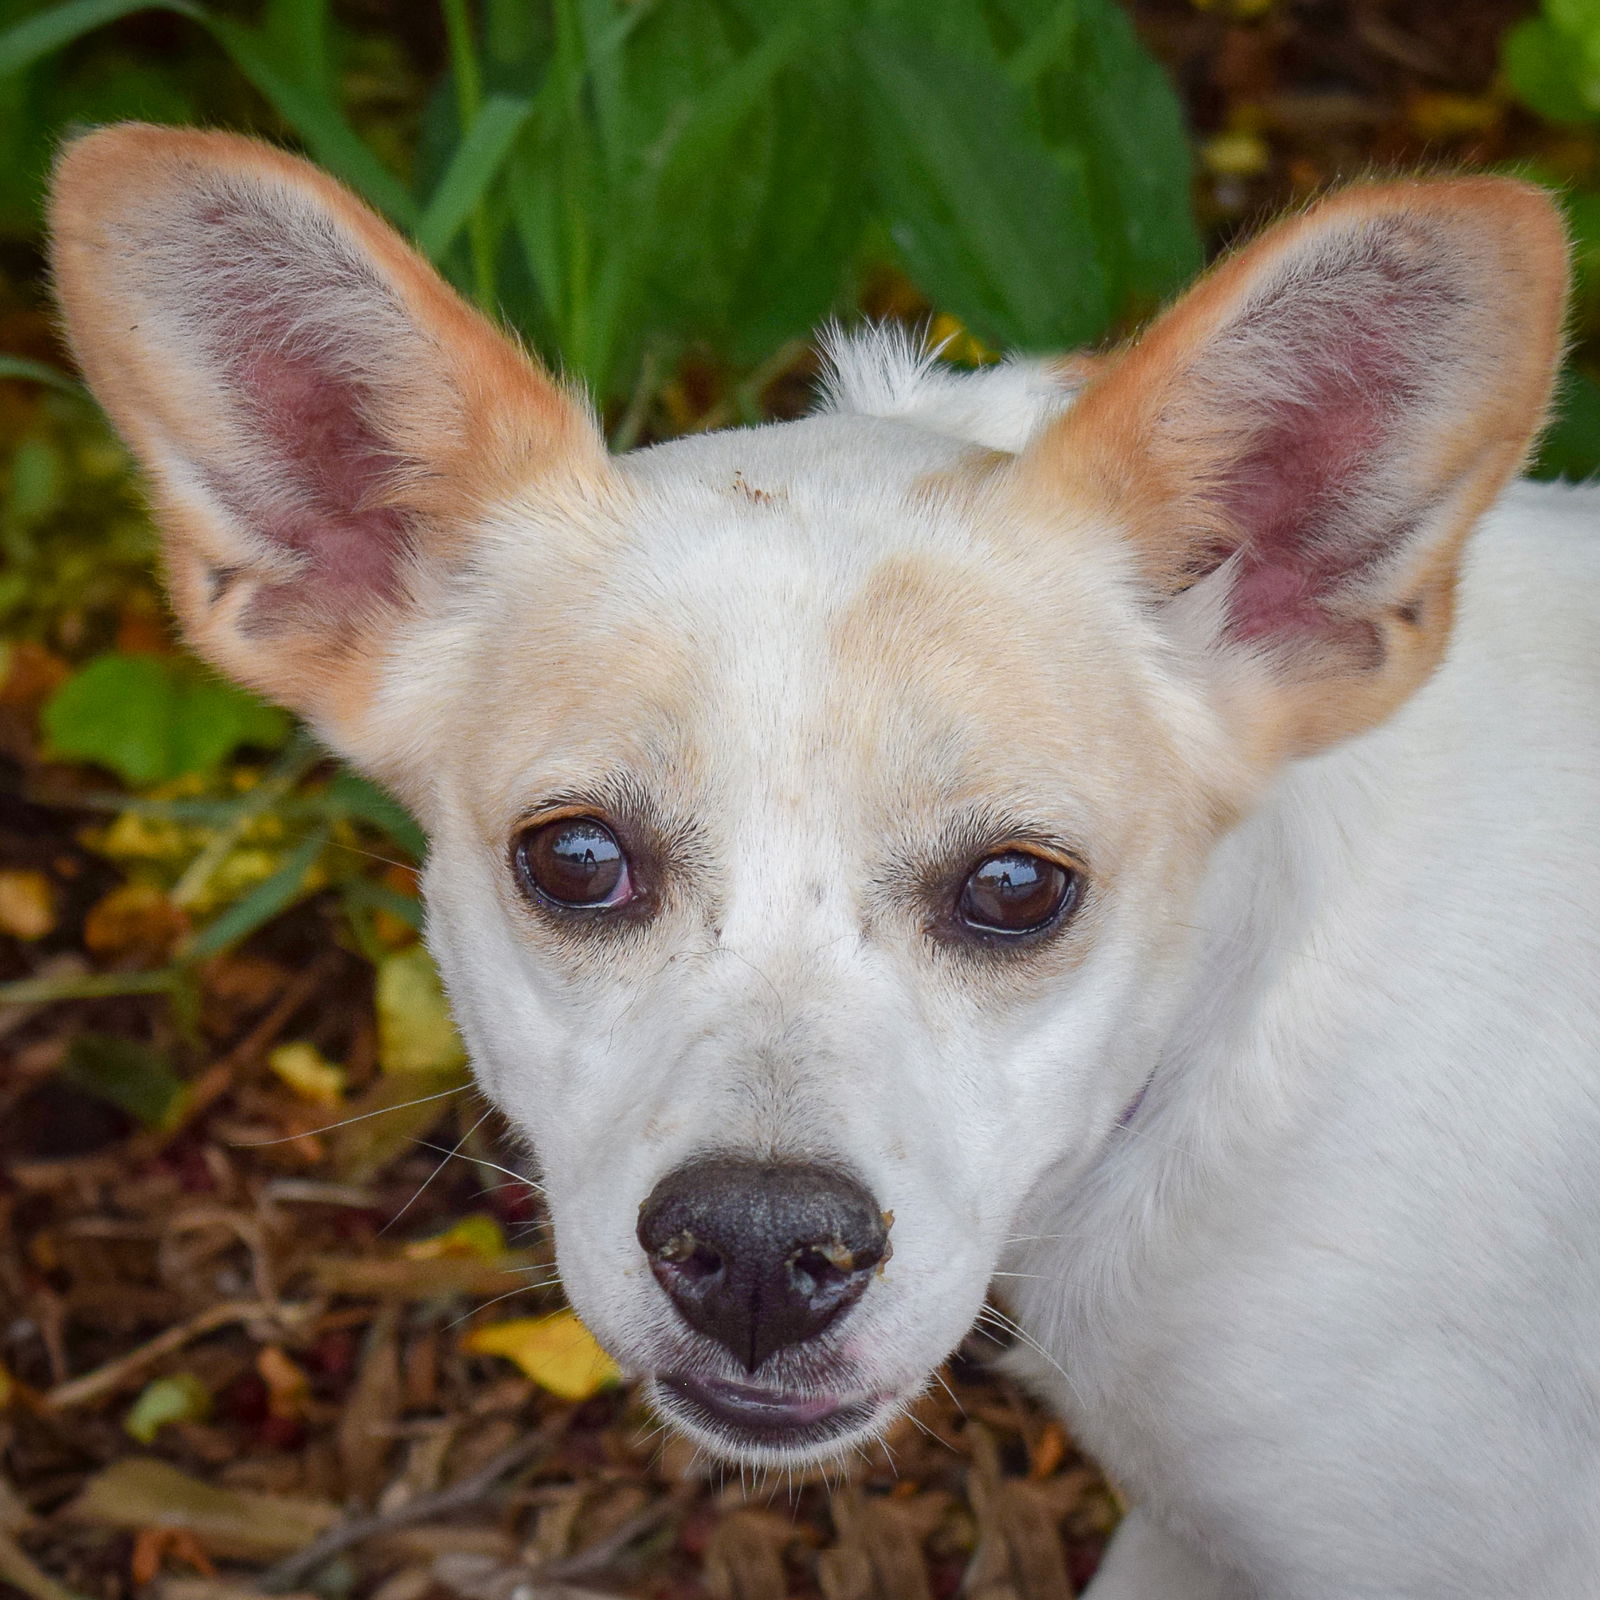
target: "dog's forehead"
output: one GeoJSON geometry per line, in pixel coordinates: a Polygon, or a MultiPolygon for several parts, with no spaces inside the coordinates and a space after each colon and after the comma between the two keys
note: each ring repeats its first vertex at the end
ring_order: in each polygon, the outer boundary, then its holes
{"type": "Polygon", "coordinates": [[[996,785],[1068,803],[1078,775],[1093,789],[1088,753],[1127,734],[1149,711],[1124,657],[1129,615],[1117,550],[1104,532],[1070,523],[1022,538],[984,482],[1006,470],[1007,458],[950,435],[881,418],[828,417],[688,439],[621,459],[609,533],[566,573],[523,573],[488,640],[495,670],[477,675],[472,694],[485,738],[471,756],[503,821],[537,794],[580,789],[616,772],[644,778],[685,812],[761,793],[794,811],[826,807],[838,793],[879,814],[941,812],[993,798],[996,785]]]}

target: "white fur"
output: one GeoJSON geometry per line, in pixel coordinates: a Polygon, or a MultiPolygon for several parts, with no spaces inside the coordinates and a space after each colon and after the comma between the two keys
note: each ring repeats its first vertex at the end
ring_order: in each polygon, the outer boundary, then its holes
{"type": "MultiPolygon", "coordinates": [[[[831,414],[803,424],[687,440],[628,461],[650,561],[619,573],[602,614],[647,614],[696,641],[707,699],[692,730],[653,730],[653,759],[673,761],[678,733],[714,744],[722,934],[675,929],[650,962],[575,990],[527,951],[459,791],[439,791],[428,880],[433,936],[487,1088],[532,1132],[548,1185],[568,1290],[605,1341],[637,1371],[688,1360],[712,1369],[642,1268],[633,1216],[657,1178],[698,1147],[829,1150],[862,1172],[895,1216],[895,1259],[830,1348],[835,1383],[898,1405],[963,1333],[995,1268],[1050,1363],[1037,1374],[1072,1424],[1155,1519],[1120,1541],[1097,1598],[1593,1596],[1600,1545],[1600,1078],[1594,1049],[1600,862],[1592,832],[1600,678],[1590,641],[1600,590],[1595,491],[1520,485],[1475,533],[1448,662],[1406,708],[1376,731],[1293,767],[1216,853],[1189,913],[1199,929],[1180,970],[1140,925],[1148,904],[1109,924],[1070,983],[1011,1005],[1004,1035],[902,940],[863,941],[847,863],[860,859],[856,773],[818,770],[813,753],[833,682],[826,622],[875,562],[902,545],[1004,563],[971,526],[908,521],[903,486],[961,456],[948,376],[929,389],[879,341],[838,351],[831,414]],[[1151,1070],[1150,1094],[1126,1129],[1115,1118],[1151,1070]],[[735,476],[771,498],[759,507],[730,492],[735,476]],[[894,420],[848,415],[879,402],[894,420]]],[[[1120,596],[1116,564],[1089,538],[1075,548],[1073,651],[1136,651],[1150,675],[1137,692],[1196,749],[1216,737],[1205,710],[1120,596]]],[[[491,575],[424,644],[432,697],[453,670],[456,696],[484,705],[484,659],[547,580],[509,530],[491,575]]],[[[1018,445],[1062,402],[1058,391],[1004,432],[1018,445]]],[[[550,783],[550,749],[518,751],[529,788],[550,783]]]]}

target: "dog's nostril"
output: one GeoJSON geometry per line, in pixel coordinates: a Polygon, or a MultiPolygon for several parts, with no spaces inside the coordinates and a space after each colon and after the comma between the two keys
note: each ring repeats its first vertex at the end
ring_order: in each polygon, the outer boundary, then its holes
{"type": "Polygon", "coordinates": [[[887,1221],[865,1189],[847,1174],[809,1163],[766,1163],[723,1157],[694,1162],[668,1175],[641,1208],[638,1235],[657,1280],[690,1325],[725,1345],[751,1371],[774,1350],[812,1337],[858,1299],[887,1249],[887,1221]]]}
{"type": "Polygon", "coordinates": [[[724,1267],[723,1258],[718,1251],[700,1242],[692,1232],[686,1229],[672,1236],[653,1252],[653,1260],[674,1269],[692,1281],[703,1281],[722,1271],[724,1267]]]}

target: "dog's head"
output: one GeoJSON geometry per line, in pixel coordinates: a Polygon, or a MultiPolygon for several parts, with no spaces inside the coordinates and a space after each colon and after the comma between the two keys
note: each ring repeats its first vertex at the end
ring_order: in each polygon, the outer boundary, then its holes
{"type": "Polygon", "coordinates": [[[1214,847],[1284,763],[1375,724],[1427,677],[1446,645],[1461,541],[1520,461],[1544,410],[1559,333],[1564,248],[1540,194],[1499,179],[1397,184],[1341,194],[1236,255],[1124,352],[1095,362],[942,374],[883,334],[837,348],[828,402],[808,421],[692,438],[613,461],[588,415],[339,187],[295,160],[235,137],[120,127],[70,146],[55,190],[55,265],[70,332],[88,377],[149,472],[189,637],[221,669],[301,712],[330,743],[408,798],[429,830],[429,932],[483,1085],[530,1136],[544,1174],[565,1285],[585,1321],[685,1429],[722,1451],[777,1462],[832,1451],[881,1427],[963,1335],[1029,1196],[1082,1179],[1151,1075],[1182,989],[1197,889],[1214,847]]]}

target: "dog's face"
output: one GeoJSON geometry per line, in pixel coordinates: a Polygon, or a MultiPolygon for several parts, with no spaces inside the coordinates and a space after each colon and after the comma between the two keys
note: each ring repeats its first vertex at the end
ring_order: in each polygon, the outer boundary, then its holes
{"type": "Polygon", "coordinates": [[[72,147],[57,185],[57,265],[66,312],[88,375],[152,473],[190,635],[224,669],[301,709],[334,744],[403,792],[429,827],[428,929],[482,1082],[537,1150],[572,1304],[677,1422],[718,1451],[779,1463],[836,1451],[884,1426],[964,1334],[1029,1197],[1081,1180],[1151,1076],[1183,988],[1210,853],[1283,762],[1372,724],[1426,678],[1447,640],[1456,553],[1471,521],[1515,468],[1542,411],[1561,298],[1560,237],[1531,191],[1492,181],[1379,189],[1333,202],[1234,260],[1126,354],[1095,369],[1008,368],[962,380],[937,375],[883,337],[839,352],[832,404],[807,422],[696,438],[609,462],[583,412],[472,315],[350,198],[300,164],[228,137],[117,129],[72,147]]]}
{"type": "MultiPolygon", "coordinates": [[[[726,1443],[783,1454],[801,1437],[826,1442],[825,1408],[866,1430],[918,1388],[971,1324],[1021,1198],[1045,1171],[1081,1166],[1149,1075],[1193,874],[1229,803],[1227,753],[1214,713],[1172,672],[1113,544],[1086,518],[1067,564],[1044,559],[1027,509],[959,444],[900,424],[831,415],[797,425],[682,442],[624,462],[574,561],[535,559],[520,532],[483,567],[438,645],[419,635],[416,659],[454,662],[449,683],[395,680],[396,714],[435,727],[429,931],[486,1088],[535,1140],[569,1295],[603,1342],[632,1368],[675,1380],[667,1410],[726,1443]],[[740,1318],[689,1325],[641,1244],[641,1211],[664,1181],[714,1156],[753,1164],[744,1182],[769,1193],[760,1163],[819,1167],[869,1196],[861,1288],[855,1308],[760,1358],[764,1331],[740,1318]],[[724,1383],[782,1393],[813,1426],[738,1430],[740,1396],[724,1383]]],[[[737,1222],[688,1209],[682,1228],[724,1254],[766,1248],[737,1222]]],[[[803,1191],[811,1204],[839,1198],[825,1177],[803,1191]]]]}

